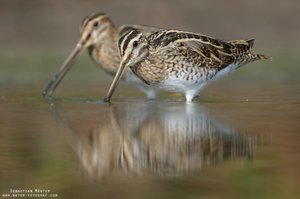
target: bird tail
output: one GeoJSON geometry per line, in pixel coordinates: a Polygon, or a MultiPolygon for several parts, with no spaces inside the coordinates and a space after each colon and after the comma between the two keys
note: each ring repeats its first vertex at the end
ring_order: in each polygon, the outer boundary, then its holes
{"type": "Polygon", "coordinates": [[[273,59],[269,56],[262,54],[258,54],[254,52],[253,51],[252,49],[254,45],[254,39],[249,39],[247,40],[233,40],[229,42],[234,45],[235,45],[237,53],[239,57],[240,66],[257,60],[271,60],[273,59]]]}
{"type": "Polygon", "coordinates": [[[252,61],[259,60],[267,60],[272,61],[272,57],[262,54],[254,54],[254,60],[252,61]]]}

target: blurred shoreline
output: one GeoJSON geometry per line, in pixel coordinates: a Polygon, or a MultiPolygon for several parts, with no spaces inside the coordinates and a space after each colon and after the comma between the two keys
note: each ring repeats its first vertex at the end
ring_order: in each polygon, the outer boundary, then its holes
{"type": "Polygon", "coordinates": [[[75,0],[58,1],[48,0],[29,0],[25,1],[19,0],[1,0],[0,5],[0,41],[3,46],[0,51],[13,51],[18,53],[43,50],[47,53],[49,51],[62,52],[67,51],[73,47],[79,37],[79,26],[83,18],[87,15],[93,12],[104,12],[108,14],[116,25],[128,23],[145,24],[165,28],[169,28],[194,32],[210,35],[214,37],[226,40],[256,38],[255,50],[262,51],[268,54],[280,50],[293,52],[300,44],[299,36],[300,34],[300,28],[298,20],[300,16],[299,1],[295,0],[290,0],[283,2],[277,2],[266,0],[242,1],[235,0],[225,1],[200,1],[192,0],[188,1],[180,0],[175,2],[170,0],[160,1],[159,0],[147,1],[132,0],[128,1],[116,0],[112,1],[102,0],[83,1],[75,0]]]}

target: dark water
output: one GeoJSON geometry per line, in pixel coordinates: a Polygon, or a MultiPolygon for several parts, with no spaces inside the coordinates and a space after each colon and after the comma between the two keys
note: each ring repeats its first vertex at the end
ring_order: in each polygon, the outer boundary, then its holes
{"type": "Polygon", "coordinates": [[[299,194],[300,152],[299,95],[270,97],[262,95],[262,98],[251,100],[232,99],[228,100],[202,101],[191,104],[186,104],[180,101],[163,99],[154,101],[117,99],[110,105],[98,103],[94,100],[89,100],[82,98],[66,98],[55,101],[44,101],[37,97],[9,98],[2,95],[0,121],[0,188],[1,194],[11,193],[11,189],[22,190],[42,189],[49,190],[51,194],[58,194],[58,198],[298,198],[299,194]]]}

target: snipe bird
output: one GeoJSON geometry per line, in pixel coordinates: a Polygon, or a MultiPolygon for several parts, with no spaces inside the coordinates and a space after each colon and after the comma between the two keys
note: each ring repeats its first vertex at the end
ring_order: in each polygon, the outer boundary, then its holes
{"type": "MultiPolygon", "coordinates": [[[[160,29],[148,26],[134,25],[123,25],[117,28],[109,17],[109,16],[103,13],[95,13],[97,14],[92,14],[83,19],[80,30],[81,36],[76,46],[60,68],[56,75],[52,79],[48,84],[45,89],[43,93],[44,97],[51,96],[68,71],[70,70],[74,62],[80,53],[86,49],[88,49],[89,54],[94,61],[102,68],[108,73],[114,76],[117,72],[120,61],[120,58],[118,50],[117,42],[120,36],[128,31],[132,29],[137,29],[147,35],[160,29]]],[[[123,80],[128,83],[132,84],[136,86],[146,93],[147,98],[156,98],[156,90],[146,84],[138,78],[129,70],[124,76],[123,80]]]]}
{"type": "Polygon", "coordinates": [[[156,88],[170,91],[179,92],[184,94],[187,102],[191,102],[199,93],[204,87],[214,80],[231,72],[243,65],[256,60],[262,60],[271,59],[267,56],[254,53],[252,49],[254,43],[254,39],[246,40],[239,40],[225,41],[200,34],[174,30],[159,30],[147,36],[138,30],[130,30],[119,39],[118,44],[119,51],[121,58],[120,66],[104,101],[109,102],[112,96],[120,78],[125,70],[129,68],[143,81],[150,86],[156,88]]]}

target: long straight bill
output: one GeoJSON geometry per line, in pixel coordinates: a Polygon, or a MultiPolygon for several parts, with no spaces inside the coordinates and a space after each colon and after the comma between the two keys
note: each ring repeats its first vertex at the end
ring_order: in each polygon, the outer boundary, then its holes
{"type": "Polygon", "coordinates": [[[68,57],[63,64],[59,69],[59,70],[56,74],[47,85],[44,91],[43,90],[43,95],[44,97],[51,96],[59,84],[67,73],[71,68],[73,64],[80,52],[82,52],[83,48],[83,45],[79,42],[68,57]]]}
{"type": "Polygon", "coordinates": [[[112,83],[106,96],[104,99],[105,102],[110,102],[110,100],[117,86],[117,85],[123,74],[127,69],[128,65],[127,67],[122,61],[115,76],[112,83]]]}

